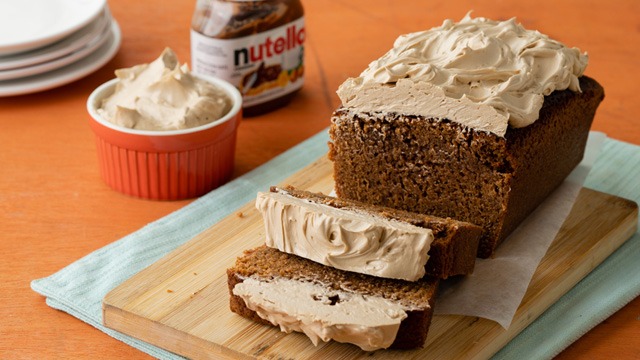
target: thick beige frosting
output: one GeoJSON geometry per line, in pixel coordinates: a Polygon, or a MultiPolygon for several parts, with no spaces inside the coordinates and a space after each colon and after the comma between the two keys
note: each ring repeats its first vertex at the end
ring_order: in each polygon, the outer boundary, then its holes
{"type": "Polygon", "coordinates": [[[142,64],[129,68],[116,70],[116,75],[119,80],[113,94],[104,100],[98,111],[103,118],[117,125],[138,130],[172,130],[196,127],[212,122],[224,116],[231,108],[231,99],[223,90],[210,83],[193,76],[190,72],[186,64],[180,66],[176,55],[171,49],[166,48],[159,58],[149,64],[142,64]]]}
{"type": "Polygon", "coordinates": [[[233,294],[241,297],[248,308],[254,311],[262,318],[281,328],[281,330],[288,333],[292,331],[304,332],[316,346],[320,340],[325,342],[332,340],[354,344],[366,351],[388,348],[395,340],[401,321],[407,317],[406,309],[398,303],[376,296],[368,296],[345,291],[335,290],[312,282],[278,278],[267,280],[248,277],[234,287],[233,294]]]}
{"type": "Polygon", "coordinates": [[[459,23],[446,19],[442,26],[425,31],[399,36],[391,50],[370,65],[359,77],[347,79],[337,91],[344,107],[366,111],[385,111],[447,119],[478,129],[504,136],[508,125],[515,127],[525,127],[537,120],[545,97],[556,90],[580,91],[578,77],[582,75],[589,59],[576,48],[569,48],[539,32],[525,29],[513,18],[506,21],[494,21],[483,18],[471,18],[468,13],[459,23]]]}
{"type": "Polygon", "coordinates": [[[414,281],[424,276],[429,249],[433,239],[433,232],[428,229],[362,212],[340,209],[322,204],[315,203],[283,193],[259,193],[256,200],[256,208],[261,211],[264,220],[266,236],[266,245],[288,253],[294,254],[334,268],[381,277],[414,281]]]}

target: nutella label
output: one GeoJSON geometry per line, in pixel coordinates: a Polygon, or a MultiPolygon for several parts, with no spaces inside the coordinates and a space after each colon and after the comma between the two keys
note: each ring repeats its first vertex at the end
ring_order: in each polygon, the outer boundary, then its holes
{"type": "Polygon", "coordinates": [[[192,66],[194,73],[213,76],[228,81],[236,86],[243,95],[244,106],[254,106],[275,99],[292,92],[302,87],[304,67],[303,59],[305,35],[304,18],[302,17],[294,21],[279,27],[264,32],[249,36],[230,39],[218,39],[205,36],[191,29],[191,44],[192,66]]]}

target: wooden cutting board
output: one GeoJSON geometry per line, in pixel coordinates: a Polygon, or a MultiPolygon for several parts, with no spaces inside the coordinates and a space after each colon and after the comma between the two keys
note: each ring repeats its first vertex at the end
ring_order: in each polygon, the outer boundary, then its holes
{"type": "MultiPolygon", "coordinates": [[[[105,326],[190,358],[341,359],[373,358],[388,359],[400,359],[488,358],[506,344],[615,250],[635,232],[637,227],[638,207],[631,201],[583,188],[572,211],[536,272],[520,307],[509,329],[505,330],[494,322],[485,319],[461,316],[434,316],[425,348],[411,351],[384,350],[371,353],[364,352],[355,346],[331,342],[314,347],[305,336],[297,333],[284,334],[274,327],[255,324],[231,312],[228,305],[229,298],[225,271],[243,251],[263,243],[262,218],[251,202],[111,291],[103,300],[103,319],[105,326]]],[[[333,186],[331,163],[324,157],[283,182],[305,189],[329,193],[333,186]]]]}

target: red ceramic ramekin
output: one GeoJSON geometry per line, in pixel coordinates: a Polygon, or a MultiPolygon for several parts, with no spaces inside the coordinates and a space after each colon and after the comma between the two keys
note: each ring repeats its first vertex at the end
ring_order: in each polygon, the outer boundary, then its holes
{"type": "Polygon", "coordinates": [[[112,188],[127,195],[154,200],[178,200],[196,197],[204,194],[228,181],[233,173],[237,129],[241,120],[242,96],[234,86],[222,80],[209,77],[199,76],[223,89],[230,97],[233,104],[230,112],[220,119],[208,124],[188,129],[161,131],[135,130],[119,126],[102,119],[96,109],[100,106],[102,99],[112,94],[118,79],[111,80],[98,87],[88,98],[87,107],[90,116],[90,125],[95,135],[101,175],[106,183],[112,188]]]}

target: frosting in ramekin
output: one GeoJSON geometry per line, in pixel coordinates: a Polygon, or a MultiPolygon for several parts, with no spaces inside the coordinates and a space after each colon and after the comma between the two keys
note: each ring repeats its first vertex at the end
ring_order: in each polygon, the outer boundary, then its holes
{"type": "Polygon", "coordinates": [[[196,127],[218,120],[228,113],[232,105],[229,96],[220,88],[191,74],[186,64],[180,66],[176,55],[171,49],[166,48],[159,58],[148,64],[142,64],[129,68],[116,70],[116,75],[119,80],[112,95],[103,100],[98,112],[106,120],[123,127],[141,130],[175,130],[196,127]]]}

